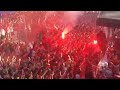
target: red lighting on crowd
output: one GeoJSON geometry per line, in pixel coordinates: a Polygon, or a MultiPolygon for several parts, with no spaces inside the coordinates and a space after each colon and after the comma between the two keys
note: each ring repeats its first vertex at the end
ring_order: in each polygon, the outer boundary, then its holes
{"type": "MultiPolygon", "coordinates": [[[[107,48],[103,44],[107,42],[102,37],[103,43],[101,40],[101,35],[100,33],[100,38],[99,40],[99,35],[96,35],[95,29],[99,30],[100,29],[95,26],[96,22],[97,13],[96,15],[96,13],[91,16],[92,11],[87,13],[82,14],[84,11],[80,12],[68,11],[69,12],[59,11],[61,12],[53,11],[29,11],[31,12],[25,11],[15,11],[15,12],[9,15],[6,14],[8,13],[2,14],[1,18],[2,22],[0,20],[0,68],[2,68],[2,70],[0,74],[0,79],[87,79],[85,78],[94,79],[106,79],[106,71],[104,75],[104,73],[100,73],[101,69],[100,67],[100,71],[98,65],[101,60],[100,60],[105,51],[104,47],[107,48]],[[10,73],[4,73],[5,70],[5,72],[9,72],[9,68],[10,69],[10,73]],[[20,73],[17,71],[21,71],[20,73]],[[101,74],[96,74],[99,73],[101,74]]],[[[114,79],[115,78],[112,74],[117,74],[116,72],[111,72],[114,79]]],[[[111,70],[112,71],[117,71],[115,70],[110,68],[111,70]]],[[[115,65],[120,64],[120,63],[116,64],[116,62],[115,61],[115,65]]],[[[110,50],[114,49],[110,47],[110,50]]],[[[114,57],[110,59],[114,60],[114,57]]],[[[114,69],[118,69],[120,68],[116,68],[114,69]]],[[[103,29],[102,27],[100,30],[103,29]]]]}

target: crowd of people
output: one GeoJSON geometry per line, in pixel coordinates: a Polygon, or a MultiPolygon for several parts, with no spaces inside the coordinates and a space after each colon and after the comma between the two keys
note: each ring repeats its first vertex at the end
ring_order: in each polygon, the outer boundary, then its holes
{"type": "MultiPolygon", "coordinates": [[[[87,13],[83,16],[80,19],[77,25],[72,28],[73,29],[66,34],[65,33],[65,38],[62,38],[62,34],[64,25],[60,25],[60,19],[62,18],[63,12],[58,12],[55,17],[54,13],[46,19],[46,17],[44,17],[46,13],[47,12],[14,12],[13,16],[12,20],[9,20],[9,24],[8,26],[11,24],[10,21],[16,23],[13,18],[15,17],[14,14],[15,15],[19,18],[20,15],[26,19],[25,22],[23,19],[24,25],[28,27],[27,32],[28,33],[32,32],[33,37],[29,36],[28,36],[27,40],[18,36],[17,37],[18,40],[14,40],[14,37],[11,35],[9,38],[7,34],[3,36],[0,41],[0,79],[93,79],[112,78],[116,78],[115,75],[119,74],[119,66],[120,64],[118,55],[111,53],[114,51],[112,47],[109,47],[107,54],[108,58],[110,59],[108,65],[109,66],[104,68],[106,69],[99,70],[98,65],[103,57],[104,56],[102,51],[100,47],[97,42],[95,44],[94,41],[97,40],[96,35],[96,29],[100,30],[103,28],[96,27],[95,23],[96,21],[97,13],[87,13]],[[30,16],[32,21],[31,25],[30,23],[30,16]],[[43,18],[38,18],[41,16],[43,18]]],[[[17,25],[21,24],[22,20],[18,21],[17,25]]],[[[19,32],[18,28],[14,28],[14,30],[18,31],[19,32]]],[[[22,31],[24,26],[21,26],[22,28],[19,27],[22,31]]],[[[1,23],[3,29],[3,20],[1,23]]]]}

